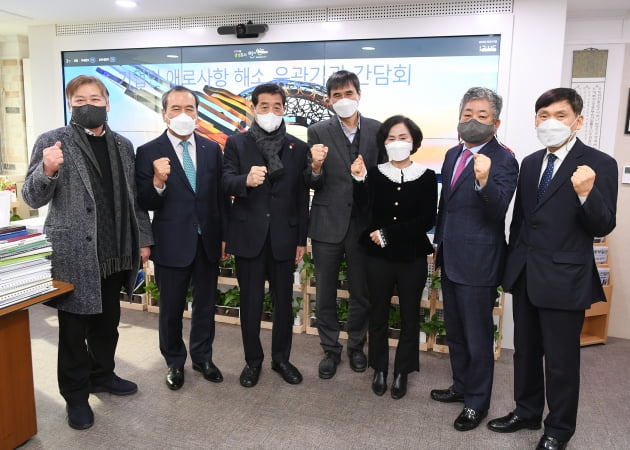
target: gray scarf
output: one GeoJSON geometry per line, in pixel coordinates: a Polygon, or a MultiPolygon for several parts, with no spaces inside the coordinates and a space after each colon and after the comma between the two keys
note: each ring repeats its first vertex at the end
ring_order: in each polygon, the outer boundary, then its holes
{"type": "Polygon", "coordinates": [[[111,174],[111,180],[105,179],[108,174],[104,174],[94,152],[95,150],[89,141],[84,129],[80,125],[72,124],[74,139],[79,145],[85,158],[90,175],[90,180],[95,199],[97,219],[97,248],[101,277],[106,278],[115,273],[132,269],[132,256],[131,238],[132,234],[130,205],[127,197],[126,182],[120,157],[114,135],[106,124],[105,141],[111,174]]]}
{"type": "Polygon", "coordinates": [[[283,146],[283,142],[286,135],[286,126],[283,119],[279,128],[272,133],[268,133],[261,128],[256,121],[252,122],[249,132],[254,138],[259,149],[265,161],[268,170],[267,177],[272,182],[281,177],[284,172],[284,167],[280,157],[280,152],[283,146]]]}

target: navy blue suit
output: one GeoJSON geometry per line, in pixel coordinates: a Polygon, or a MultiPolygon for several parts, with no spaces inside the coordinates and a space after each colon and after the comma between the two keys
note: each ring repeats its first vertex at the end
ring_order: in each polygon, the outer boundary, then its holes
{"type": "Polygon", "coordinates": [[[594,302],[605,300],[593,255],[593,238],[608,235],[616,225],[617,180],[618,174],[616,161],[604,153],[587,146],[577,139],[558,169],[540,202],[535,198],[546,148],[523,159],[511,226],[507,263],[503,281],[504,289],[513,293],[514,335],[515,352],[514,357],[516,415],[524,419],[541,420],[547,396],[549,413],[545,420],[545,434],[566,442],[574,434],[578,407],[580,364],[580,334],[584,319],[584,311],[594,302]],[[594,187],[582,206],[570,179],[577,166],[588,165],[596,174],[594,187]]]}
{"type": "Polygon", "coordinates": [[[160,293],[160,349],[169,367],[182,367],[186,359],[186,348],[182,339],[182,317],[188,285],[192,284],[193,302],[190,342],[190,354],[194,362],[202,363],[212,359],[212,344],[214,336],[214,310],[217,286],[218,266],[229,198],[223,194],[221,187],[222,153],[218,144],[194,134],[196,155],[196,192],[190,184],[174,149],[166,133],[138,148],[136,158],[136,167],[139,203],[145,209],[154,211],[152,226],[155,243],[151,253],[151,258],[155,264],[156,280],[160,293]],[[162,195],[158,194],[153,184],[153,161],[163,157],[170,159],[171,171],[162,195]]]}
{"type": "Polygon", "coordinates": [[[505,233],[505,215],[516,186],[518,174],[518,164],[514,156],[493,138],[478,151],[491,159],[491,169],[486,186],[478,191],[475,186],[474,162],[472,158],[452,188],[451,181],[458,157],[462,151],[461,144],[447,151],[442,168],[442,187],[434,242],[438,245],[436,266],[441,268],[445,322],[453,375],[453,390],[464,394],[466,407],[481,411],[487,411],[489,407],[494,367],[492,311],[503,272],[506,248],[505,233]]]}
{"type": "Polygon", "coordinates": [[[304,179],[304,172],[308,164],[307,156],[309,149],[305,143],[291,135],[286,134],[280,156],[285,172],[273,182],[266,178],[262,185],[255,187],[246,187],[247,176],[252,166],[265,166],[265,162],[253,136],[248,132],[228,137],[225,148],[225,165],[223,179],[225,193],[235,197],[229,212],[229,224],[226,243],[226,251],[235,256],[237,276],[241,293],[241,326],[246,362],[251,367],[259,367],[264,357],[259,336],[265,284],[268,279],[274,307],[272,337],[272,361],[285,362],[289,361],[292,339],[292,290],[296,251],[297,247],[306,245],[308,219],[308,206],[309,192],[304,179]]]}

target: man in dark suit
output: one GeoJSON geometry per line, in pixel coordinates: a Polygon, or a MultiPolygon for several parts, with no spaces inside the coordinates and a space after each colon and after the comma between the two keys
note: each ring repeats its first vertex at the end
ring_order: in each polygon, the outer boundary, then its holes
{"type": "Polygon", "coordinates": [[[155,265],[156,282],[160,291],[160,305],[159,326],[160,349],[168,367],[166,383],[171,390],[180,389],[184,383],[184,368],[187,352],[182,336],[182,315],[185,307],[188,288],[192,286],[193,306],[189,347],[194,370],[201,372],[206,379],[213,382],[222,382],[222,374],[212,361],[212,347],[214,336],[214,311],[217,287],[218,262],[224,255],[223,235],[225,212],[229,199],[221,191],[222,155],[219,145],[193,133],[197,123],[198,98],[194,92],[178,85],[165,93],[162,98],[163,118],[169,129],[160,136],[138,148],[136,161],[139,202],[145,209],[154,211],[152,226],[155,242],[151,257],[155,265]]]}
{"type": "Polygon", "coordinates": [[[506,246],[505,235],[505,215],[516,187],[518,172],[518,163],[512,154],[493,137],[500,124],[499,117],[502,105],[501,97],[489,89],[477,87],[468,90],[461,101],[458,131],[463,143],[447,151],[442,168],[442,185],[435,239],[438,248],[436,266],[441,268],[441,278],[444,301],[444,314],[453,378],[450,388],[430,391],[434,400],[444,402],[464,402],[464,408],[454,422],[455,429],[462,431],[474,429],[487,414],[491,396],[494,364],[493,345],[494,330],[492,313],[504,266],[506,246]]]}
{"type": "Polygon", "coordinates": [[[357,109],[361,94],[359,79],[356,74],[343,70],[331,75],[326,84],[328,99],[337,116],[311,125],[308,129],[308,141],[311,146],[311,167],[307,173],[310,186],[314,191],[310,214],[309,233],[312,244],[316,276],[317,301],[316,308],[318,334],[325,354],[319,365],[319,377],[326,380],[334,376],[341,357],[342,346],[339,342],[339,324],[337,314],[337,289],[339,269],[345,254],[347,265],[350,298],[347,324],[348,338],[347,349],[351,368],[357,372],[363,372],[367,366],[367,359],[363,350],[369,317],[369,300],[366,281],[365,252],[359,244],[359,236],[365,230],[368,221],[366,211],[359,208],[353,201],[353,182],[350,171],[351,165],[360,154],[367,169],[377,164],[378,152],[376,142],[376,134],[380,126],[380,122],[362,116],[357,109]]]}
{"type": "Polygon", "coordinates": [[[258,85],[251,94],[255,112],[255,120],[247,132],[230,136],[225,145],[224,191],[234,198],[229,214],[229,224],[226,250],[235,256],[237,276],[241,293],[240,319],[246,364],[240,376],[240,385],[253,388],[258,382],[264,357],[259,335],[266,279],[268,281],[273,303],[273,315],[271,368],[292,385],[302,382],[302,374],[289,362],[292,340],[292,292],[294,267],[303,257],[306,247],[308,212],[308,190],[303,176],[308,163],[308,145],[288,133],[283,118],[286,102],[286,93],[276,83],[258,85]]]}
{"type": "Polygon", "coordinates": [[[574,89],[558,88],[543,93],[535,103],[537,135],[546,148],[534,153],[523,160],[510,231],[509,250],[503,285],[513,296],[514,332],[514,395],[517,408],[506,416],[490,421],[487,426],[495,432],[513,432],[523,428],[540,429],[546,394],[549,412],[544,421],[545,429],[536,449],[563,449],[575,431],[578,405],[580,368],[580,335],[584,319],[584,312],[592,303],[605,300],[593,253],[593,238],[609,234],[616,226],[617,164],[613,158],[581,142],[575,135],[585,121],[581,113],[584,101],[574,89]]]}

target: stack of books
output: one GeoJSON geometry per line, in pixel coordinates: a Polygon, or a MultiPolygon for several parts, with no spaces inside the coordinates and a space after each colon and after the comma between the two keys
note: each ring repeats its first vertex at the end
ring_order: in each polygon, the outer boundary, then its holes
{"type": "Polygon", "coordinates": [[[54,290],[52,279],[52,265],[49,256],[52,252],[52,248],[44,233],[29,233],[25,226],[8,226],[0,228],[0,307],[5,307],[54,290]]]}

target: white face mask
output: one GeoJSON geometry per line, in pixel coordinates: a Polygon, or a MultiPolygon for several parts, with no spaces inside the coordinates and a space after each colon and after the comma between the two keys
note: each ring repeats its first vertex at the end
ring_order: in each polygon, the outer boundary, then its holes
{"type": "Polygon", "coordinates": [[[385,146],[389,159],[393,161],[403,161],[409,157],[412,149],[413,144],[411,142],[403,141],[394,141],[385,145],[385,146]]]}
{"type": "Polygon", "coordinates": [[[551,118],[539,124],[536,128],[537,136],[540,142],[547,148],[553,148],[562,146],[570,139],[573,133],[571,127],[575,121],[569,126],[558,120],[551,118]]]}
{"type": "Polygon", "coordinates": [[[359,104],[357,100],[346,98],[342,98],[333,104],[332,106],[335,112],[339,117],[343,118],[347,118],[352,116],[358,109],[359,104]]]}
{"type": "Polygon", "coordinates": [[[274,114],[273,111],[265,114],[257,114],[255,119],[258,124],[262,129],[268,133],[272,133],[279,128],[283,120],[283,116],[274,114]]]}
{"type": "Polygon", "coordinates": [[[168,128],[172,130],[176,134],[180,136],[187,136],[191,135],[194,131],[196,127],[196,120],[184,113],[182,113],[168,120],[168,128]]]}

